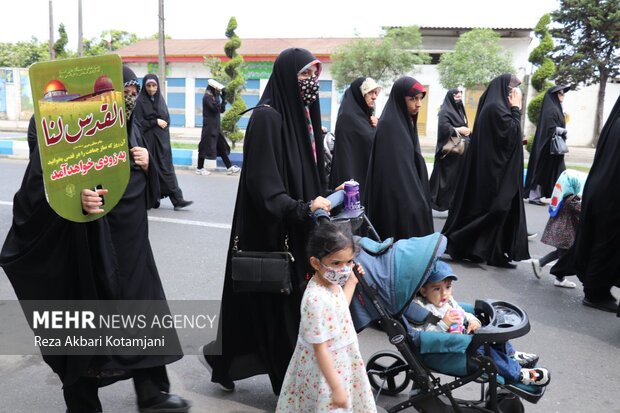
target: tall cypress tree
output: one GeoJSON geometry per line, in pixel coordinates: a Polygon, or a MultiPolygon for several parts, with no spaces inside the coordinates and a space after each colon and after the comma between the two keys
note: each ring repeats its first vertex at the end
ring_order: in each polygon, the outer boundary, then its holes
{"type": "Polygon", "coordinates": [[[235,17],[231,17],[229,21],[225,35],[229,40],[224,47],[225,54],[230,60],[223,64],[222,67],[226,85],[225,89],[226,95],[226,100],[231,106],[226,112],[222,119],[222,129],[224,133],[231,141],[234,149],[236,142],[243,139],[243,134],[238,128],[237,123],[241,117],[240,113],[246,109],[246,105],[241,97],[240,93],[244,88],[245,80],[241,72],[240,67],[244,61],[242,56],[237,53],[237,49],[241,46],[241,39],[234,33],[237,26],[237,22],[235,17]]]}
{"type": "Polygon", "coordinates": [[[539,21],[534,30],[535,35],[540,39],[540,43],[530,54],[528,59],[532,64],[537,66],[537,70],[533,73],[531,82],[533,86],[539,93],[536,97],[532,99],[528,105],[527,112],[529,120],[536,125],[538,121],[545,92],[552,84],[548,81],[556,72],[556,66],[552,59],[549,57],[553,51],[554,46],[552,37],[548,28],[551,20],[549,14],[545,14],[539,21]]]}

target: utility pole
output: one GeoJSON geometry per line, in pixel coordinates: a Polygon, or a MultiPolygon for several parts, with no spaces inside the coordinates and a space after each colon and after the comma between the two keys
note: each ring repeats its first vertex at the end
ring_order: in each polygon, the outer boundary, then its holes
{"type": "Polygon", "coordinates": [[[53,15],[53,9],[52,0],[49,0],[49,46],[50,60],[55,60],[54,41],[54,36],[53,15]]]}
{"type": "Polygon", "coordinates": [[[160,87],[162,95],[166,99],[166,86],[165,80],[166,76],[165,47],[164,19],[164,0],[159,0],[159,64],[159,72],[160,87]]]}
{"type": "Polygon", "coordinates": [[[82,27],[83,29],[82,22],[82,0],[78,0],[78,54],[81,58],[83,55],[83,32],[82,27]]]}

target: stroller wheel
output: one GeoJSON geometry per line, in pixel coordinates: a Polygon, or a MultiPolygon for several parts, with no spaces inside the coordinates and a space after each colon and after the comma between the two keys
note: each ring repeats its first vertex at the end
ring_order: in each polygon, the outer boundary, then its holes
{"type": "Polygon", "coordinates": [[[368,361],[366,367],[367,373],[371,387],[382,394],[391,395],[396,395],[408,388],[411,380],[409,376],[409,367],[405,360],[398,353],[390,351],[382,351],[372,355],[368,361]]]}

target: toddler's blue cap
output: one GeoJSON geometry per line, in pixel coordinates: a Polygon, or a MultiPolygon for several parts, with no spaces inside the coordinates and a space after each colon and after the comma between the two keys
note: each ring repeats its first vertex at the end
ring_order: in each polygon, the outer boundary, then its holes
{"type": "Polygon", "coordinates": [[[437,260],[434,267],[431,271],[431,274],[427,280],[427,283],[436,283],[448,278],[450,278],[454,280],[458,280],[458,278],[453,272],[451,267],[446,263],[442,261],[437,260]]]}

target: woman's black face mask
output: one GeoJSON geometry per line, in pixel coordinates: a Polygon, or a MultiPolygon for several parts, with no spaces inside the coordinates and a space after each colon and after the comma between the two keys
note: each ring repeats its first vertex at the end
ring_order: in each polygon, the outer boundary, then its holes
{"type": "Polygon", "coordinates": [[[318,77],[316,75],[306,79],[299,79],[298,84],[302,100],[305,105],[309,105],[313,103],[318,97],[319,87],[318,77]]]}

